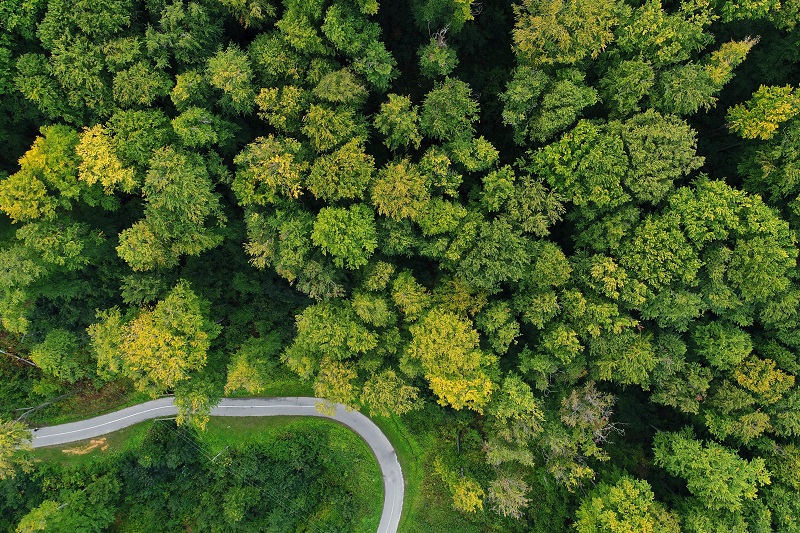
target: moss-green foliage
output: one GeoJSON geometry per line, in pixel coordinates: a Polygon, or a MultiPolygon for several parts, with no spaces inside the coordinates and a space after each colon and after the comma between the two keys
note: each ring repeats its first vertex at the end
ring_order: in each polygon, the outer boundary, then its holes
{"type": "MultiPolygon", "coordinates": [[[[377,415],[398,415],[419,438],[419,479],[410,531],[563,531],[572,527],[646,530],[659,520],[667,530],[676,515],[685,531],[794,530],[800,522],[793,471],[800,432],[800,295],[797,234],[800,229],[800,117],[797,99],[797,2],[774,0],[601,1],[347,0],[45,0],[0,2],[0,400],[4,418],[66,394],[74,395],[30,413],[30,420],[58,420],[90,413],[93,402],[107,406],[129,403],[130,377],[149,390],[174,390],[184,420],[203,425],[203,412],[223,393],[315,392],[377,415]],[[764,465],[773,485],[752,485],[667,460],[665,439],[686,427],[698,438],[675,448],[728,458],[730,465],[764,465]],[[737,503],[707,508],[714,482],[740,488],[737,503]],[[169,291],[188,282],[199,303],[187,314],[169,291]],[[211,336],[194,347],[187,327],[169,329],[188,315],[211,336]],[[629,517],[616,519],[627,496],[636,504],[629,517]]],[[[252,494],[236,487],[214,508],[228,531],[246,518],[252,494]]],[[[34,519],[58,512],[48,495],[22,504],[34,519]]],[[[318,518],[344,523],[337,510],[319,508],[318,518]]]]}

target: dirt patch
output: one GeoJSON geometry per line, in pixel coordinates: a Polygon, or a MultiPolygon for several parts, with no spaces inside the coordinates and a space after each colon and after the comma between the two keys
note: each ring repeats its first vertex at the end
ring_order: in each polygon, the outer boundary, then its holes
{"type": "Polygon", "coordinates": [[[88,445],[71,448],[63,449],[62,452],[69,455],[84,455],[98,449],[102,451],[108,450],[109,446],[105,437],[97,439],[91,439],[88,445]]]}

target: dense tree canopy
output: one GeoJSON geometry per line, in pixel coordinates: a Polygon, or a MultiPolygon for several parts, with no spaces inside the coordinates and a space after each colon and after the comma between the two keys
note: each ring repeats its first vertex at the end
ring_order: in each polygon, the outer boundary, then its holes
{"type": "MultiPolygon", "coordinates": [[[[800,288],[797,261],[800,224],[800,102],[797,71],[800,11],[792,1],[660,0],[414,0],[386,3],[370,0],[78,0],[0,0],[0,291],[1,416],[74,392],[114,387],[175,396],[184,420],[199,426],[222,393],[260,393],[293,378],[329,401],[425,426],[437,439],[424,469],[452,499],[465,531],[768,531],[791,532],[800,528],[800,453],[800,288]]],[[[93,515],[88,502],[120,499],[113,475],[62,492],[74,511],[63,512],[50,497],[29,504],[20,530],[45,522],[74,531],[112,525],[115,512],[93,515]]],[[[26,455],[7,452],[22,436],[20,425],[5,421],[0,478],[28,469],[26,455]]],[[[229,486],[224,513],[229,527],[249,512],[247,489],[229,486]]]]}

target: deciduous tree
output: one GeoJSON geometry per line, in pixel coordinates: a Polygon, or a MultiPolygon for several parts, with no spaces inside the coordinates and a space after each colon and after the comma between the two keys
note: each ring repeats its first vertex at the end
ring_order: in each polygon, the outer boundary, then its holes
{"type": "Polygon", "coordinates": [[[680,521],[677,517],[666,509],[664,505],[654,499],[654,495],[646,481],[623,476],[613,485],[602,483],[583,500],[577,512],[577,519],[574,525],[579,533],[601,532],[618,533],[653,533],[660,531],[671,533],[678,533],[680,521]]]}
{"type": "Polygon", "coordinates": [[[361,402],[367,405],[371,413],[386,417],[393,416],[400,416],[421,407],[422,402],[418,397],[418,389],[408,384],[393,370],[387,369],[373,375],[364,383],[360,398],[361,402]]]}
{"type": "Polygon", "coordinates": [[[422,138],[418,128],[419,119],[417,106],[413,106],[409,97],[389,93],[387,101],[381,104],[380,112],[375,115],[374,124],[377,130],[386,137],[383,143],[393,151],[410,146],[419,148],[422,138]]]}
{"type": "Polygon", "coordinates": [[[154,153],[143,187],[143,191],[146,199],[145,218],[122,232],[117,252],[135,270],[149,270],[159,267],[175,266],[183,255],[197,255],[220,244],[222,237],[206,226],[206,220],[213,217],[221,225],[225,219],[219,204],[218,196],[213,192],[211,180],[206,166],[201,156],[168,147],[154,153]]]}
{"type": "Polygon", "coordinates": [[[460,80],[447,77],[439,83],[427,94],[423,103],[420,118],[420,125],[422,133],[431,138],[447,141],[465,137],[470,137],[474,131],[473,123],[478,120],[479,104],[472,97],[472,91],[468,84],[460,80]]]}
{"type": "Polygon", "coordinates": [[[31,447],[29,443],[30,438],[30,433],[22,422],[0,420],[0,480],[15,477],[18,468],[24,471],[30,471],[33,466],[33,461],[29,454],[31,447]]]}
{"type": "Polygon", "coordinates": [[[549,0],[525,0],[514,6],[516,23],[512,34],[516,53],[524,62],[533,65],[545,65],[554,64],[571,65],[587,57],[596,58],[614,38],[613,29],[617,22],[617,15],[614,2],[560,2],[549,0]]]}
{"type": "Polygon", "coordinates": [[[495,357],[482,352],[478,347],[479,336],[469,321],[449,312],[433,309],[426,314],[420,321],[409,328],[412,338],[405,356],[411,361],[420,365],[422,371],[441,405],[448,405],[458,410],[465,407],[481,413],[489,401],[495,386],[491,376],[492,368],[495,363],[495,357]]]}
{"type": "Polygon", "coordinates": [[[346,208],[327,207],[322,209],[316,219],[311,237],[313,243],[322,249],[324,255],[330,254],[338,267],[354,270],[366,265],[370,257],[377,247],[377,237],[374,221],[374,214],[367,204],[358,203],[346,208]]]}
{"type": "Polygon", "coordinates": [[[375,171],[373,157],[365,153],[363,145],[359,139],[353,139],[331,154],[319,157],[314,161],[307,179],[307,187],[315,197],[330,202],[348,199],[362,199],[375,171]]]}
{"type": "Polygon", "coordinates": [[[207,318],[204,308],[207,304],[193,292],[187,282],[181,281],[152,309],[143,309],[132,319],[124,319],[117,308],[97,314],[100,321],[87,328],[101,368],[112,373],[121,372],[132,379],[137,389],[155,396],[171,389],[204,367],[211,342],[220,332],[220,327],[207,318]]]}

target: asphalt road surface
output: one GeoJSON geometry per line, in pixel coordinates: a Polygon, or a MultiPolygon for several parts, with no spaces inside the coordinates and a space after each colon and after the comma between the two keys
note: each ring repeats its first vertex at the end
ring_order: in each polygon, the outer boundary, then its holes
{"type": "MultiPolygon", "coordinates": [[[[394,449],[388,439],[370,419],[356,411],[348,411],[342,404],[335,404],[335,413],[331,416],[318,412],[315,407],[322,400],[308,397],[284,397],[279,398],[223,399],[211,412],[211,416],[313,416],[332,419],[349,427],[364,439],[376,457],[382,472],[384,488],[384,503],[378,533],[393,533],[397,531],[403,503],[404,483],[401,468],[394,449]]],[[[112,413],[77,422],[41,428],[34,432],[32,440],[33,447],[53,446],[97,437],[149,419],[173,416],[178,413],[172,398],[168,397],[147,402],[112,413]]]]}

